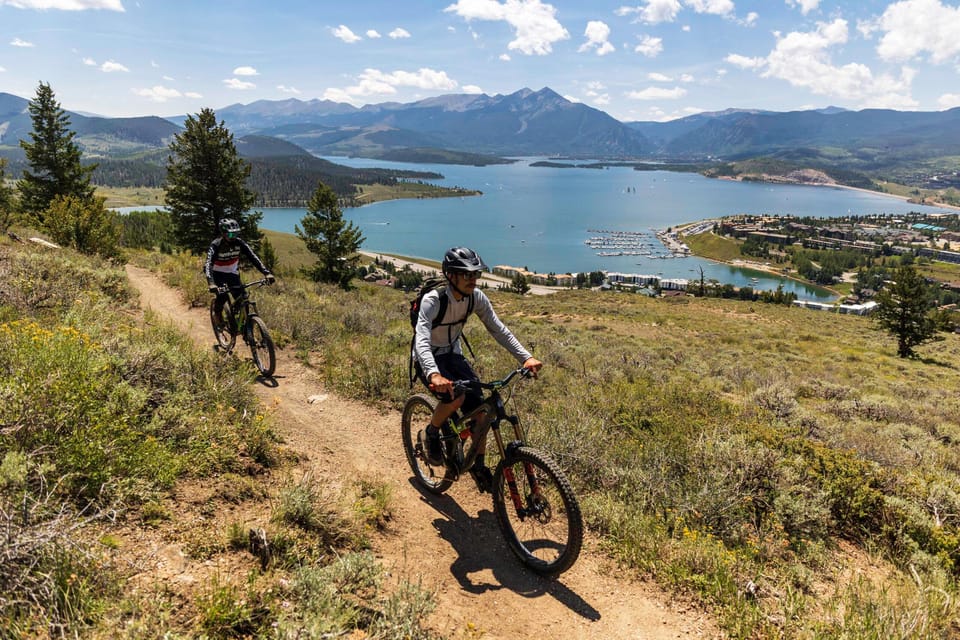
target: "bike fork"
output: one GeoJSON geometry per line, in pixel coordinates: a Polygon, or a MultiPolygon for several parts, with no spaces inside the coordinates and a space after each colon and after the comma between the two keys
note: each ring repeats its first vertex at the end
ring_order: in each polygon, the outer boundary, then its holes
{"type": "MultiPolygon", "coordinates": [[[[515,509],[521,521],[528,515],[532,514],[535,510],[526,508],[523,503],[523,498],[519,492],[512,466],[505,466],[503,471],[515,509]]],[[[540,489],[533,465],[525,461],[524,466],[524,470],[531,492],[531,496],[540,496],[540,489]]]]}

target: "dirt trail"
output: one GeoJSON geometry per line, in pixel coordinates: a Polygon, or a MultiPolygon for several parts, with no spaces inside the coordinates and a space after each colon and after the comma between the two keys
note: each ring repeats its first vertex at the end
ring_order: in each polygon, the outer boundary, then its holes
{"type": "MultiPolygon", "coordinates": [[[[438,631],[452,637],[511,638],[638,640],[722,637],[710,617],[698,609],[676,601],[653,585],[625,578],[588,537],[577,565],[556,580],[545,580],[522,568],[502,541],[489,498],[478,494],[469,479],[456,484],[446,496],[423,495],[414,485],[399,440],[399,413],[392,411],[386,413],[328,392],[319,377],[286,351],[279,351],[275,383],[254,385],[265,406],[273,408],[275,426],[287,444],[318,477],[351,479],[366,478],[389,482],[393,487],[393,517],[386,535],[375,537],[374,549],[381,562],[394,575],[403,574],[435,592],[438,605],[429,622],[438,631]]],[[[189,308],[179,295],[147,270],[128,265],[127,272],[132,284],[141,292],[141,305],[184,330],[200,346],[213,348],[213,337],[205,309],[189,308]]],[[[249,352],[240,348],[238,357],[249,358],[249,352]]]]}

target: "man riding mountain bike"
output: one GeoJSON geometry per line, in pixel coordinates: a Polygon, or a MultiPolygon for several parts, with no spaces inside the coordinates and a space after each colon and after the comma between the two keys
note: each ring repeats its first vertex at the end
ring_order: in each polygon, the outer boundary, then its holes
{"type": "MultiPolygon", "coordinates": [[[[430,422],[419,435],[430,464],[443,465],[441,434],[448,435],[447,419],[462,407],[464,415],[480,405],[482,398],[478,389],[454,395],[453,380],[480,380],[462,353],[461,336],[464,325],[470,313],[476,314],[491,335],[526,368],[535,374],[543,365],[530,354],[497,316],[487,296],[477,288],[478,278],[488,268],[476,252],[466,247],[454,247],[447,251],[442,262],[442,271],[447,282],[446,288],[431,291],[423,297],[415,328],[414,349],[417,376],[439,400],[430,422]]],[[[480,443],[479,454],[470,472],[481,491],[490,491],[492,475],[484,460],[485,443],[480,443]]]]}
{"type": "Polygon", "coordinates": [[[232,292],[234,300],[234,309],[240,309],[238,302],[247,296],[239,274],[239,265],[241,256],[245,257],[265,276],[269,283],[274,283],[275,277],[246,242],[239,237],[240,227],[236,220],[229,218],[219,220],[218,225],[221,235],[213,239],[208,249],[204,270],[210,292],[217,294],[215,302],[215,316],[221,319],[223,306],[232,292]],[[228,291],[221,291],[225,287],[228,291]]]}

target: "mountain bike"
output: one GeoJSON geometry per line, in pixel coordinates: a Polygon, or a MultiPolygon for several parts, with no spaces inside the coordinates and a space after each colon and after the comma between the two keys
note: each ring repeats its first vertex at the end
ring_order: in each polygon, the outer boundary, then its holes
{"type": "Polygon", "coordinates": [[[474,463],[480,445],[492,431],[499,457],[493,476],[492,496],[497,522],[510,548],[524,565],[542,575],[555,576],[569,569],[577,560],[582,546],[583,524],[579,503],[568,480],[554,460],[544,453],[527,445],[525,433],[517,416],[507,414],[505,404],[512,392],[512,383],[531,374],[529,370],[522,368],[513,371],[504,378],[490,382],[454,381],[456,395],[470,387],[488,392],[478,407],[462,416],[455,414],[441,432],[443,466],[431,465],[426,454],[424,430],[429,422],[438,400],[428,394],[415,394],[406,401],[402,415],[402,440],[406,456],[418,484],[429,493],[442,494],[474,463]],[[503,422],[512,426],[513,439],[508,441],[501,430],[503,422]]]}
{"type": "MultiPolygon", "coordinates": [[[[276,364],[275,345],[265,324],[258,314],[256,304],[248,295],[242,297],[238,308],[234,310],[233,306],[238,302],[236,294],[233,301],[225,300],[220,316],[216,312],[215,307],[216,299],[212,300],[210,306],[210,316],[214,334],[220,348],[231,354],[238,335],[242,335],[244,341],[250,348],[255,366],[264,377],[272,377],[276,364]]],[[[242,289],[269,284],[266,278],[242,285],[242,289]]],[[[221,287],[217,290],[222,293],[229,291],[229,287],[221,287]]]]}

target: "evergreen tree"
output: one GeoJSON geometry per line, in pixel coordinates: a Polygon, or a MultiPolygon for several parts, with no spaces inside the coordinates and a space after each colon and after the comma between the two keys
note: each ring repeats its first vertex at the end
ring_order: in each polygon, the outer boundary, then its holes
{"type": "Polygon", "coordinates": [[[530,287],[525,276],[521,273],[517,272],[513,278],[509,290],[519,294],[524,295],[530,291],[530,287]]]}
{"type": "Polygon", "coordinates": [[[914,356],[913,348],[923,343],[936,339],[937,327],[931,313],[931,304],[932,296],[930,288],[924,279],[911,264],[903,264],[894,274],[894,282],[884,287],[875,298],[879,306],[875,314],[875,318],[881,328],[896,336],[898,343],[898,356],[905,358],[914,356]]]}
{"type": "Polygon", "coordinates": [[[199,114],[187,116],[184,131],[176,135],[171,145],[166,167],[165,204],[171,215],[180,245],[197,253],[205,251],[212,237],[219,234],[218,223],[223,217],[237,220],[241,227],[241,234],[255,249],[259,249],[260,239],[258,224],[262,217],[260,213],[247,213],[256,199],[256,194],[245,186],[251,170],[250,165],[239,156],[231,134],[222,121],[218,124],[213,110],[205,108],[199,114]]]}
{"type": "Polygon", "coordinates": [[[99,255],[106,258],[119,258],[119,242],[122,231],[122,226],[116,213],[105,208],[105,198],[97,197],[84,199],[71,195],[57,197],[48,208],[46,214],[46,223],[53,239],[59,244],[72,247],[83,253],[99,255]]]}
{"type": "Polygon", "coordinates": [[[96,165],[81,166],[81,151],[73,139],[76,132],[69,130],[70,120],[60,106],[50,85],[40,82],[36,96],[28,106],[34,128],[30,135],[32,142],[21,140],[20,145],[24,150],[30,169],[24,171],[18,185],[21,209],[44,225],[45,212],[55,198],[71,196],[83,200],[91,199],[95,189],[90,183],[90,176],[96,165]]]}
{"type": "Polygon", "coordinates": [[[304,242],[308,250],[317,256],[317,263],[310,269],[303,269],[304,273],[316,281],[334,283],[345,289],[349,288],[349,282],[356,270],[355,266],[359,257],[357,253],[364,239],[359,229],[351,222],[345,221],[334,190],[319,181],[317,188],[308,203],[307,214],[301,221],[302,228],[295,224],[295,232],[304,242]]]}
{"type": "Polygon", "coordinates": [[[6,168],[7,160],[0,157],[0,233],[5,233],[13,221],[14,203],[13,189],[6,184],[6,168]]]}

